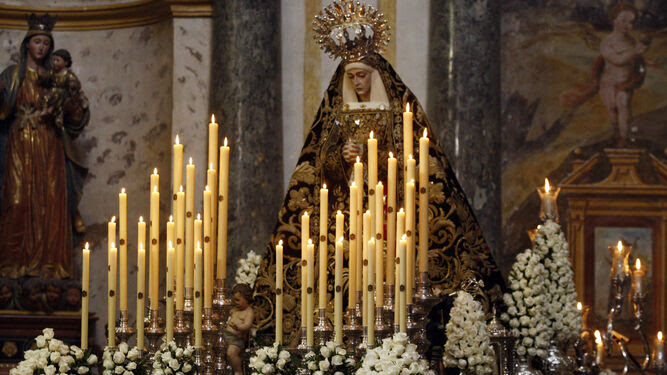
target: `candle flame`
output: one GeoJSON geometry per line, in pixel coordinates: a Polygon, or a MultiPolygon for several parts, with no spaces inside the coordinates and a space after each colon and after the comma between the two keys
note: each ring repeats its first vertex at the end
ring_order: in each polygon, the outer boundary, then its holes
{"type": "Polygon", "coordinates": [[[363,214],[366,215],[370,215],[371,214],[370,210],[368,210],[363,214]]]}
{"type": "Polygon", "coordinates": [[[84,249],[87,250],[89,250],[89,243],[87,242],[86,241],[84,249]]]}
{"type": "Polygon", "coordinates": [[[110,221],[110,222],[115,223],[116,219],[116,216],[112,216],[111,220],[110,221]]]}
{"type": "Polygon", "coordinates": [[[154,188],[154,192],[157,193],[158,191],[158,186],[155,186],[154,188]]]}
{"type": "Polygon", "coordinates": [[[383,186],[382,181],[379,181],[377,185],[379,186],[383,186]]]}
{"type": "Polygon", "coordinates": [[[310,216],[309,215],[307,211],[305,211],[302,216],[306,217],[310,216]]]}
{"type": "Polygon", "coordinates": [[[210,164],[209,162],[209,170],[213,170],[214,169],[212,161],[210,164]]]}
{"type": "Polygon", "coordinates": [[[373,131],[370,131],[369,139],[373,139],[374,138],[374,134],[373,131]]]}
{"type": "Polygon", "coordinates": [[[344,239],[344,236],[342,236],[336,241],[342,243],[343,243],[344,239]]]}
{"type": "Polygon", "coordinates": [[[399,212],[402,213],[404,212],[404,208],[400,208],[399,212]]]}
{"type": "Polygon", "coordinates": [[[595,341],[598,345],[602,343],[601,335],[599,330],[595,330],[594,334],[595,338],[595,341]]]}
{"type": "Polygon", "coordinates": [[[636,270],[640,270],[641,268],[641,262],[639,258],[637,258],[636,261],[636,270]]]}
{"type": "Polygon", "coordinates": [[[409,183],[409,184],[413,184],[414,185],[415,184],[415,180],[413,179],[411,179],[409,183]]]}
{"type": "Polygon", "coordinates": [[[580,311],[582,310],[582,306],[581,302],[577,302],[577,310],[580,311]]]}
{"type": "Polygon", "coordinates": [[[208,185],[205,186],[205,190],[206,192],[210,191],[210,189],[208,185]]]}
{"type": "Polygon", "coordinates": [[[215,123],[215,118],[214,114],[211,114],[211,123],[215,123]]]}
{"type": "Polygon", "coordinates": [[[360,163],[360,158],[358,155],[356,158],[356,163],[360,163]]]}
{"type": "Polygon", "coordinates": [[[157,168],[154,168],[153,174],[156,174],[157,176],[158,172],[157,168]]]}
{"type": "Polygon", "coordinates": [[[168,248],[173,248],[173,244],[172,241],[169,241],[168,244],[168,248]]]}
{"type": "Polygon", "coordinates": [[[173,215],[170,215],[169,217],[169,221],[170,223],[173,222],[173,215]]]}
{"type": "Polygon", "coordinates": [[[405,234],[403,234],[401,238],[402,241],[407,241],[407,235],[405,234]]]}
{"type": "Polygon", "coordinates": [[[144,245],[143,243],[139,243],[138,249],[140,250],[138,251],[144,251],[144,245]]]}
{"type": "Polygon", "coordinates": [[[110,245],[110,248],[115,249],[116,248],[115,243],[116,242],[112,242],[110,245]]]}
{"type": "Polygon", "coordinates": [[[618,251],[619,253],[622,252],[623,248],[623,245],[621,240],[619,240],[617,246],[618,251]]]}
{"type": "Polygon", "coordinates": [[[313,243],[312,239],[309,238],[308,241],[308,245],[311,246],[313,245],[313,243]]]}
{"type": "Polygon", "coordinates": [[[414,160],[414,158],[412,154],[411,153],[408,157],[409,160],[414,160]]]}
{"type": "Polygon", "coordinates": [[[351,187],[356,187],[356,183],[354,180],[351,184],[351,187]]]}
{"type": "Polygon", "coordinates": [[[423,138],[427,138],[427,129],[424,129],[423,134],[423,138]]]}
{"type": "Polygon", "coordinates": [[[179,187],[179,192],[183,193],[184,191],[183,187],[181,184],[179,187]]]}
{"type": "Polygon", "coordinates": [[[283,246],[283,240],[281,239],[280,241],[279,239],[278,246],[283,246]]]}
{"type": "Polygon", "coordinates": [[[327,186],[325,182],[322,186],[322,189],[325,190],[327,189],[327,186]]]}
{"type": "Polygon", "coordinates": [[[545,186],[544,188],[546,193],[549,193],[550,191],[550,186],[549,182],[547,178],[545,178],[545,186]]]}
{"type": "Polygon", "coordinates": [[[126,191],[124,187],[121,189],[121,193],[124,194],[126,191]]]}
{"type": "Polygon", "coordinates": [[[193,164],[193,160],[192,157],[189,157],[189,165],[192,165],[193,164]]]}
{"type": "Polygon", "coordinates": [[[406,103],[406,112],[410,112],[410,107],[409,103],[406,103]]]}
{"type": "Polygon", "coordinates": [[[658,331],[657,335],[657,339],[660,341],[662,341],[663,337],[663,335],[662,331],[658,331]]]}
{"type": "Polygon", "coordinates": [[[201,220],[201,215],[199,212],[197,215],[197,220],[201,220]]]}
{"type": "Polygon", "coordinates": [[[389,154],[389,158],[394,158],[393,154],[394,153],[390,151],[389,154]]]}
{"type": "Polygon", "coordinates": [[[201,242],[199,241],[197,241],[197,247],[196,245],[197,249],[201,250],[201,242]]]}
{"type": "Polygon", "coordinates": [[[139,218],[139,222],[143,222],[144,220],[143,221],[143,216],[140,216],[139,218]]]}
{"type": "Polygon", "coordinates": [[[342,213],[339,209],[337,212],[337,215],[342,215],[342,213]]]}
{"type": "Polygon", "coordinates": [[[179,141],[179,135],[177,134],[175,138],[175,145],[179,145],[180,144],[179,141]]]}
{"type": "Polygon", "coordinates": [[[375,242],[375,238],[373,237],[369,240],[369,245],[371,242],[374,246],[375,242]]]}
{"type": "Polygon", "coordinates": [[[223,145],[226,147],[228,146],[228,139],[226,136],[224,139],[223,145]]]}

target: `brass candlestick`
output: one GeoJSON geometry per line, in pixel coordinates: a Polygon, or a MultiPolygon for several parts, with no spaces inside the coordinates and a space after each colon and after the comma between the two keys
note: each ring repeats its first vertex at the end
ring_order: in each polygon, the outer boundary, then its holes
{"type": "Polygon", "coordinates": [[[215,339],[217,335],[218,327],[214,324],[212,308],[204,308],[204,311],[202,325],[202,352],[201,356],[202,364],[200,374],[211,375],[215,374],[215,360],[213,350],[215,339]]]}
{"type": "Polygon", "coordinates": [[[164,334],[164,330],[160,327],[159,321],[158,310],[150,309],[148,316],[149,322],[145,329],[145,335],[148,353],[151,358],[153,354],[159,350],[161,342],[161,339],[164,334]]]}
{"type": "Polygon", "coordinates": [[[318,324],[314,328],[315,339],[319,345],[325,345],[327,342],[332,340],[333,334],[333,328],[326,316],[326,309],[319,309],[318,318],[318,324]]]}
{"type": "Polygon", "coordinates": [[[119,339],[119,342],[128,342],[131,337],[134,333],[134,329],[128,324],[128,312],[125,308],[125,310],[120,310],[120,320],[119,325],[115,330],[117,338],[119,339]]]}
{"type": "Polygon", "coordinates": [[[226,356],[227,344],[224,337],[224,331],[226,327],[227,318],[232,307],[232,302],[228,295],[228,291],[224,287],[224,279],[216,279],[216,285],[213,303],[213,309],[216,320],[213,322],[218,326],[217,337],[214,344],[213,352],[214,350],[216,372],[219,373],[226,370],[229,366],[226,362],[226,356]]]}
{"type": "Polygon", "coordinates": [[[191,334],[192,331],[186,324],[183,310],[176,310],[175,316],[174,333],[174,338],[176,342],[179,347],[184,347],[192,345],[191,334]]]}

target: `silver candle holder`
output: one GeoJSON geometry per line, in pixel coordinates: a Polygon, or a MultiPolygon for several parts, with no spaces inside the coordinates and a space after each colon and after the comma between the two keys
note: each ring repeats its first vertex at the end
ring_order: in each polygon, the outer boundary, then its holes
{"type": "Polygon", "coordinates": [[[183,317],[184,325],[188,328],[193,332],[194,309],[194,288],[192,287],[185,288],[184,299],[183,317]]]}
{"type": "Polygon", "coordinates": [[[211,375],[216,374],[214,351],[213,353],[215,339],[217,335],[218,327],[214,324],[212,308],[204,308],[202,324],[202,350],[201,355],[202,367],[200,367],[200,374],[211,375]]]}
{"type": "Polygon", "coordinates": [[[149,322],[144,331],[145,332],[146,346],[150,357],[158,351],[160,347],[161,343],[161,339],[164,334],[164,331],[160,325],[159,322],[158,310],[154,309],[150,309],[148,315],[149,322]]]}
{"type": "Polygon", "coordinates": [[[392,329],[390,325],[386,323],[386,320],[383,306],[377,306],[376,309],[375,320],[374,324],[375,324],[374,332],[375,338],[376,343],[381,343],[384,338],[390,337],[392,333],[392,329]]]}
{"type": "Polygon", "coordinates": [[[314,333],[316,342],[320,345],[324,345],[333,338],[333,327],[326,317],[326,309],[319,308],[318,313],[318,324],[314,328],[314,333]]]}
{"type": "Polygon", "coordinates": [[[129,322],[128,310],[120,310],[120,321],[118,327],[116,327],[115,332],[119,342],[123,342],[127,343],[134,333],[134,329],[129,325],[128,320],[129,322]]]}
{"type": "Polygon", "coordinates": [[[176,310],[175,314],[174,331],[174,338],[178,346],[183,347],[192,345],[191,335],[192,331],[186,324],[185,318],[185,314],[183,310],[176,310]]]}
{"type": "Polygon", "coordinates": [[[214,352],[216,373],[217,371],[219,373],[226,370],[229,366],[226,362],[226,356],[227,344],[224,337],[224,333],[228,316],[233,304],[231,300],[228,296],[228,292],[226,288],[224,288],[224,279],[216,279],[216,285],[213,303],[214,321],[218,328],[217,337],[215,341],[213,350],[214,352]]]}
{"type": "Polygon", "coordinates": [[[389,324],[391,329],[393,329],[393,325],[388,322],[392,322],[394,317],[395,291],[395,285],[385,285],[385,290],[384,294],[385,294],[384,316],[384,320],[389,324]]]}

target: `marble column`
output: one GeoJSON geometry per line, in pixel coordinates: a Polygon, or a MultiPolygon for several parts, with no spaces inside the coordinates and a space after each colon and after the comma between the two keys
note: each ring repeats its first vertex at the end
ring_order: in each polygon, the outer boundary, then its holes
{"type": "Polygon", "coordinates": [[[215,1],[213,29],[214,39],[212,50],[212,91],[211,110],[220,115],[220,134],[229,138],[231,149],[230,165],[229,210],[229,285],[233,285],[233,274],[237,259],[252,249],[262,254],[268,242],[277,218],[278,210],[283,198],[282,151],[280,38],[280,1],[240,0],[215,1]]]}
{"type": "Polygon", "coordinates": [[[428,116],[465,192],[484,233],[486,240],[496,255],[500,254],[501,217],[500,212],[500,186],[501,182],[500,167],[500,0],[450,0],[431,2],[429,35],[430,39],[428,102],[428,116]]]}

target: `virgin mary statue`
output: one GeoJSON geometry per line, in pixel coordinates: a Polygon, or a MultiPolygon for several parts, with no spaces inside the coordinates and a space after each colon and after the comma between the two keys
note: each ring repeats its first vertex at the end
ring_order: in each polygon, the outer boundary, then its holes
{"type": "MultiPolygon", "coordinates": [[[[418,150],[418,141],[425,129],[434,135],[421,105],[390,64],[379,53],[388,40],[388,30],[381,14],[369,7],[351,2],[335,3],[328,7],[314,20],[315,30],[319,35],[318,41],[326,52],[342,59],[328,86],[293,173],[255,284],[256,323],[259,330],[268,330],[275,325],[275,245],[282,239],[284,251],[284,274],[283,297],[283,333],[287,343],[297,337],[301,321],[301,229],[300,218],[305,211],[310,215],[309,238],[319,238],[319,189],[325,183],[329,189],[328,210],[329,216],[327,301],[333,301],[335,218],[337,210],[345,216],[345,268],[348,264],[349,197],[355,159],[366,160],[366,140],[372,130],[378,140],[378,179],[387,184],[387,157],[390,152],[398,158],[398,165],[403,166],[403,112],[408,102],[414,113],[413,132],[414,150],[418,150]]],[[[465,196],[442,150],[432,136],[429,150],[428,259],[428,275],[432,285],[446,293],[456,290],[462,281],[471,278],[483,280],[487,301],[497,300],[504,286],[503,281],[465,196]]],[[[403,201],[403,173],[398,173],[398,203],[403,201]]],[[[343,295],[347,296],[347,267],[344,271],[343,295]]]]}

